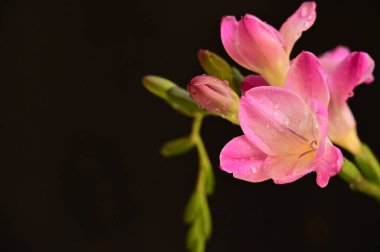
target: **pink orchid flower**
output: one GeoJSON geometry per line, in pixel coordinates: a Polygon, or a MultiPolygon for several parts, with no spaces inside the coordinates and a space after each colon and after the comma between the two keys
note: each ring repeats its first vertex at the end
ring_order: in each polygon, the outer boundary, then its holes
{"type": "Polygon", "coordinates": [[[347,103],[348,99],[353,96],[353,89],[361,83],[371,83],[374,79],[372,74],[374,69],[374,61],[367,53],[361,52],[352,52],[352,54],[348,48],[341,46],[338,47],[323,54],[320,58],[321,63],[328,75],[328,84],[331,99],[328,107],[329,117],[329,124],[328,135],[332,141],[353,153],[359,153],[361,149],[361,142],[357,134],[356,126],[356,122],[352,113],[347,103]]]}
{"type": "Polygon", "coordinates": [[[227,16],[222,19],[221,26],[221,38],[225,49],[232,59],[242,66],[261,75],[272,85],[279,86],[283,86],[284,82],[289,66],[289,57],[292,49],[295,43],[301,36],[302,32],[307,30],[312,26],[316,19],[315,2],[304,2],[298,9],[281,27],[279,31],[252,15],[247,14],[238,22],[234,16],[227,16]]]}
{"type": "Polygon", "coordinates": [[[277,184],[290,183],[313,171],[317,171],[317,184],[323,188],[327,185],[330,177],[335,175],[340,171],[342,163],[342,154],[339,149],[332,145],[327,136],[328,116],[326,107],[329,101],[329,94],[324,72],[315,56],[307,52],[303,52],[292,62],[286,80],[286,88],[281,88],[269,86],[260,86],[247,90],[240,100],[239,115],[240,124],[244,135],[232,139],[222,150],[220,156],[220,168],[232,174],[237,178],[252,182],[260,182],[271,178],[277,184]]]}

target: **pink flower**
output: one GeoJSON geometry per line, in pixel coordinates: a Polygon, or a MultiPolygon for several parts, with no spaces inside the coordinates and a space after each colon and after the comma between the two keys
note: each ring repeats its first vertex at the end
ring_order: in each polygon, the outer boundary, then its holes
{"type": "Polygon", "coordinates": [[[220,80],[212,76],[204,75],[200,75],[193,78],[188,85],[187,88],[192,98],[197,105],[211,112],[215,113],[224,117],[228,119],[233,122],[238,123],[237,114],[239,102],[239,98],[235,91],[230,88],[228,82],[220,80]]]}
{"type": "Polygon", "coordinates": [[[316,18],[316,14],[315,9],[317,5],[313,2],[305,2],[299,8],[282,26],[279,31],[252,15],[247,14],[238,22],[234,16],[227,16],[222,19],[221,26],[221,36],[222,42],[227,52],[231,58],[244,67],[261,75],[272,85],[279,86],[283,86],[285,77],[289,67],[289,57],[292,49],[296,41],[300,38],[301,34],[312,26],[316,18]]]}
{"type": "Polygon", "coordinates": [[[347,103],[348,99],[353,96],[353,89],[361,83],[371,83],[374,78],[372,74],[374,69],[374,62],[368,54],[363,52],[354,52],[350,53],[349,49],[345,47],[340,46],[324,54],[320,57],[320,61],[324,68],[328,74],[328,81],[331,99],[328,107],[329,117],[329,126],[328,135],[332,141],[353,153],[359,153],[361,148],[361,143],[357,134],[356,127],[356,123],[351,111],[347,103]]]}
{"type": "Polygon", "coordinates": [[[318,59],[311,53],[303,52],[292,62],[286,80],[286,88],[280,88],[269,86],[259,86],[246,91],[240,100],[239,115],[240,124],[244,134],[230,141],[222,150],[220,156],[220,168],[232,174],[237,178],[252,182],[260,182],[271,178],[279,184],[292,182],[313,171],[317,171],[317,184],[323,188],[327,185],[330,177],[335,175],[340,171],[342,163],[342,155],[339,149],[332,145],[327,136],[328,116],[326,107],[329,101],[329,95],[324,72],[319,64],[318,59]]]}

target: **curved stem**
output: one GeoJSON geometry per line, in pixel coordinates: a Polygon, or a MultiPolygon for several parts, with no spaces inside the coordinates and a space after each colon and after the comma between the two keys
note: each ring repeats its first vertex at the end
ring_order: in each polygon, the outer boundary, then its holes
{"type": "Polygon", "coordinates": [[[206,241],[211,237],[212,227],[211,214],[207,199],[208,195],[212,194],[214,186],[214,179],[210,160],[200,134],[202,123],[205,115],[200,113],[195,113],[190,138],[197,149],[199,161],[199,171],[196,186],[186,208],[185,215],[185,222],[191,225],[190,226],[187,237],[187,245],[189,250],[195,252],[204,252],[206,241]]]}
{"type": "Polygon", "coordinates": [[[358,168],[352,162],[347,159],[346,158],[341,171],[339,174],[340,177],[348,183],[350,184],[350,186],[353,190],[357,190],[369,196],[374,198],[378,201],[380,202],[380,185],[371,182],[362,176],[358,168]]]}

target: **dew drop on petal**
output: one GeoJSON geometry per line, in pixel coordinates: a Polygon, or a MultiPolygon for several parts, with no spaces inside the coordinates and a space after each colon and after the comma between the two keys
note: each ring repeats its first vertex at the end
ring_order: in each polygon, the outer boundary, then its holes
{"type": "Polygon", "coordinates": [[[348,97],[353,97],[354,96],[354,92],[352,91],[350,91],[348,95],[348,97]]]}
{"type": "Polygon", "coordinates": [[[257,168],[256,167],[252,167],[251,170],[252,173],[255,174],[257,173],[257,168]]]}

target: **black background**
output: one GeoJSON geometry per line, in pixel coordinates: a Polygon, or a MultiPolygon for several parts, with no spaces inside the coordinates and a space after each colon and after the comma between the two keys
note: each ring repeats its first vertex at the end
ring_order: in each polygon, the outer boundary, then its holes
{"type": "MultiPolygon", "coordinates": [[[[186,226],[182,222],[182,212],[195,183],[197,171],[196,152],[172,159],[163,159],[157,150],[164,141],[189,133],[191,120],[176,113],[142,87],[140,81],[143,75],[154,74],[165,76],[184,86],[193,76],[203,73],[196,58],[198,48],[207,48],[220,54],[233,63],[223,50],[219,35],[219,23],[222,16],[252,13],[277,27],[298,7],[301,1],[238,0],[200,1],[155,1],[99,0],[1,1],[0,59],[2,66],[0,72],[1,93],[0,144],[0,251],[185,251],[186,226]]],[[[240,129],[218,118],[211,118],[206,121],[202,132],[215,168],[217,189],[210,201],[213,214],[214,232],[207,251],[379,251],[380,206],[375,201],[360,194],[351,192],[347,185],[338,178],[333,178],[326,189],[317,187],[313,173],[289,185],[275,185],[270,181],[258,184],[253,184],[237,180],[218,169],[218,153],[227,141],[240,134],[240,129]]],[[[306,49],[319,54],[339,44],[347,45],[354,50],[368,51],[376,61],[380,60],[379,34],[380,21],[375,1],[357,1],[318,1],[318,20],[296,45],[294,54],[306,49]]],[[[380,154],[378,108],[380,86],[376,82],[372,85],[358,88],[350,104],[358,120],[361,138],[380,154]]],[[[374,76],[380,79],[378,67],[374,76]]]]}

